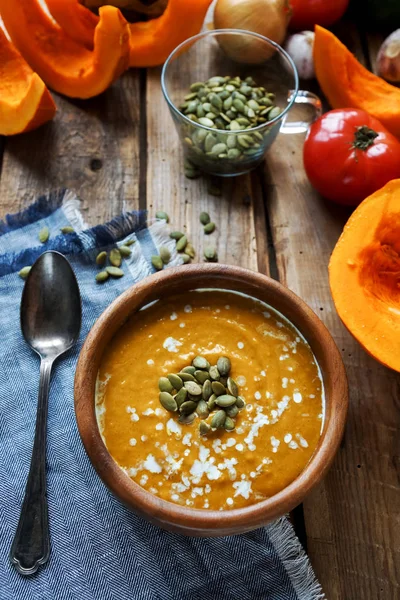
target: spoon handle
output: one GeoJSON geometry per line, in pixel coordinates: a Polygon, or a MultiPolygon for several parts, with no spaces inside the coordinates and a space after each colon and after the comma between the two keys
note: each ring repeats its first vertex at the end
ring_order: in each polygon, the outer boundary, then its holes
{"type": "Polygon", "coordinates": [[[35,573],[40,565],[48,561],[50,550],[47,497],[46,492],[46,438],[49,388],[52,365],[52,360],[42,359],[40,367],[40,376],[35,435],[30,467],[19,522],[10,552],[10,560],[20,574],[27,575],[35,573]]]}

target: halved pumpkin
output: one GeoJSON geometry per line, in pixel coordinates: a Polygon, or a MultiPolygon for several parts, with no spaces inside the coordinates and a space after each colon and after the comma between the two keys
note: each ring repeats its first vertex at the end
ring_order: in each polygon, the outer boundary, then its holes
{"type": "Polygon", "coordinates": [[[330,287],[337,312],[345,325],[366,351],[383,364],[400,372],[400,178],[390,182],[362,202],[353,213],[346,225],[334,249],[329,266],[330,287]]]}
{"type": "Polygon", "coordinates": [[[56,106],[49,92],[44,83],[37,74],[33,71],[8,39],[0,27],[0,135],[11,135],[29,131],[36,128],[52,119],[56,112],[56,106]]]}
{"type": "Polygon", "coordinates": [[[117,8],[107,6],[100,9],[100,17],[94,32],[94,50],[91,52],[72,39],[45,13],[38,0],[19,0],[15,3],[8,0],[0,0],[0,13],[6,28],[13,42],[34,71],[38,73],[49,87],[67,96],[79,98],[90,98],[101,93],[127,68],[129,61],[129,26],[117,8]]]}
{"type": "MultiPolygon", "coordinates": [[[[208,8],[212,0],[169,0],[166,8],[163,14],[157,18],[147,21],[143,21],[130,24],[130,66],[137,67],[148,67],[160,65],[164,62],[175,47],[188,38],[198,33],[201,29],[208,8]]],[[[47,0],[49,10],[57,22],[72,38],[90,48],[90,41],[93,36],[94,27],[91,20],[98,18],[79,3],[79,0],[47,0]]],[[[9,0],[1,0],[5,3],[9,0]]]]}
{"type": "Polygon", "coordinates": [[[396,136],[400,136],[400,89],[386,82],[363,67],[355,57],[339,40],[333,33],[317,25],[315,29],[314,52],[314,62],[316,75],[321,88],[333,108],[353,107],[362,109],[377,118],[396,136]]]}

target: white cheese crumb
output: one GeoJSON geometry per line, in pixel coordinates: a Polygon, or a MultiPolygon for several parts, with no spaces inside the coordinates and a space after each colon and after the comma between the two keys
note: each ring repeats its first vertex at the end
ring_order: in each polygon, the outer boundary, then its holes
{"type": "Polygon", "coordinates": [[[183,322],[182,321],[179,325],[180,328],[184,328],[185,327],[185,323],[183,322]]]}
{"type": "Polygon", "coordinates": [[[176,434],[176,436],[181,436],[182,432],[182,429],[179,423],[172,418],[169,420],[166,425],[167,433],[169,435],[176,434]]]}
{"type": "Polygon", "coordinates": [[[191,441],[192,435],[191,433],[186,433],[188,434],[185,434],[182,440],[182,444],[186,446],[190,446],[191,445],[191,441]]]}
{"type": "Polygon", "coordinates": [[[260,392],[258,391],[256,391],[254,395],[254,396],[256,400],[260,400],[261,398],[262,397],[260,392]]]}
{"type": "Polygon", "coordinates": [[[235,438],[231,438],[233,437],[229,438],[228,439],[226,443],[226,446],[229,447],[235,446],[236,442],[235,438]]]}
{"type": "Polygon", "coordinates": [[[134,438],[131,438],[129,441],[130,446],[136,446],[137,442],[138,441],[134,438]]]}
{"type": "Polygon", "coordinates": [[[304,448],[306,448],[308,447],[308,443],[300,434],[296,434],[296,436],[299,441],[300,446],[304,448]]]}
{"type": "Polygon", "coordinates": [[[239,443],[235,446],[235,447],[237,451],[241,452],[245,449],[244,448],[243,444],[239,443]]]}
{"type": "Polygon", "coordinates": [[[264,413],[259,412],[255,417],[252,424],[249,432],[247,436],[244,440],[247,445],[251,451],[255,451],[254,441],[254,437],[257,437],[260,429],[262,427],[269,424],[269,420],[268,416],[263,414],[264,413]]]}
{"type": "Polygon", "coordinates": [[[151,408],[147,408],[146,410],[142,412],[143,417],[144,416],[148,416],[154,414],[154,410],[151,408]]]}
{"type": "Polygon", "coordinates": [[[266,394],[266,398],[269,399],[273,396],[272,395],[271,392],[267,391],[266,394]]]}
{"type": "Polygon", "coordinates": [[[244,432],[244,428],[242,427],[238,427],[237,426],[236,431],[239,435],[242,435],[244,432]]]}
{"type": "Polygon", "coordinates": [[[146,442],[148,438],[146,435],[142,435],[141,437],[141,441],[144,442],[146,442]]]}
{"type": "Polygon", "coordinates": [[[176,312],[172,312],[170,316],[170,320],[173,321],[177,319],[178,317],[178,316],[176,312]]]}
{"type": "Polygon", "coordinates": [[[131,415],[131,419],[134,423],[135,422],[139,421],[139,415],[138,417],[137,413],[132,413],[131,415]]]}
{"type": "Polygon", "coordinates": [[[315,395],[314,394],[310,394],[309,397],[310,398],[315,398],[315,395]]]}
{"type": "Polygon", "coordinates": [[[297,449],[299,447],[297,443],[293,440],[288,444],[289,448],[293,449],[297,449]]]}
{"type": "Polygon", "coordinates": [[[147,482],[148,480],[148,476],[145,474],[143,474],[140,480],[140,485],[144,486],[147,482]]]}
{"type": "Polygon", "coordinates": [[[195,498],[197,496],[202,496],[204,492],[204,488],[202,487],[194,487],[191,494],[192,498],[195,498]]]}
{"type": "Polygon", "coordinates": [[[261,374],[263,377],[266,377],[266,373],[264,369],[263,371],[262,369],[261,374]]]}
{"type": "Polygon", "coordinates": [[[281,361],[283,361],[289,358],[289,355],[288,354],[284,354],[280,356],[279,359],[281,361]]]}
{"type": "Polygon", "coordinates": [[[284,436],[284,441],[286,444],[290,444],[289,443],[292,439],[292,435],[289,433],[284,436]]]}
{"type": "Polygon", "coordinates": [[[186,501],[186,505],[189,506],[193,506],[194,502],[188,499],[186,501]]]}
{"type": "Polygon", "coordinates": [[[253,471],[250,473],[250,477],[253,478],[255,478],[257,475],[257,473],[253,471]]]}
{"type": "Polygon", "coordinates": [[[199,459],[195,459],[191,468],[190,472],[193,477],[192,481],[196,484],[199,483],[204,474],[206,475],[209,480],[214,480],[219,479],[222,473],[213,463],[215,460],[214,458],[208,459],[210,453],[209,449],[202,445],[200,445],[199,454],[199,459]]]}
{"type": "Polygon", "coordinates": [[[290,380],[290,383],[294,384],[295,382],[296,381],[292,378],[290,378],[289,382],[290,380]]]}
{"type": "Polygon", "coordinates": [[[301,403],[302,401],[302,394],[299,392],[294,392],[293,395],[293,399],[295,403],[301,403]]]}
{"type": "Polygon", "coordinates": [[[274,409],[271,410],[271,416],[273,420],[277,419],[278,415],[278,411],[274,409]]]}
{"type": "Polygon", "coordinates": [[[245,377],[243,376],[238,376],[236,379],[237,384],[240,386],[245,386],[247,381],[245,377]]]}
{"type": "Polygon", "coordinates": [[[237,343],[237,347],[240,349],[243,349],[244,347],[244,343],[240,341],[237,343]]]}
{"type": "Polygon", "coordinates": [[[175,460],[173,456],[169,455],[165,458],[168,464],[168,468],[167,469],[169,474],[171,474],[175,472],[180,470],[182,465],[183,459],[182,457],[180,460],[175,460]]]}
{"type": "Polygon", "coordinates": [[[192,308],[191,305],[185,305],[184,310],[185,313],[190,313],[192,312],[192,308]]]}
{"type": "Polygon", "coordinates": [[[252,491],[251,486],[251,481],[242,480],[232,484],[236,491],[235,492],[234,497],[239,496],[239,495],[246,499],[249,499],[249,497],[252,491]]]}
{"type": "Polygon", "coordinates": [[[282,388],[287,388],[288,386],[288,379],[287,377],[283,377],[282,380],[282,388]]]}
{"type": "Polygon", "coordinates": [[[230,498],[227,498],[226,502],[229,506],[233,505],[234,501],[233,499],[229,497],[230,498]]]}
{"type": "Polygon", "coordinates": [[[129,406],[126,406],[126,412],[129,413],[135,413],[136,411],[136,409],[129,406]]]}
{"type": "Polygon", "coordinates": [[[129,468],[128,471],[129,476],[131,477],[135,477],[137,475],[137,471],[139,471],[135,468],[129,468]]]}
{"type": "Polygon", "coordinates": [[[188,449],[187,448],[184,452],[184,456],[186,457],[190,455],[190,450],[188,449]]]}
{"type": "Polygon", "coordinates": [[[208,500],[205,500],[203,507],[206,509],[209,508],[209,504],[208,500]]]}
{"type": "Polygon", "coordinates": [[[162,472],[162,468],[152,454],[149,454],[143,464],[143,468],[148,471],[152,473],[160,473],[162,472]]]}
{"type": "Polygon", "coordinates": [[[156,430],[160,431],[164,429],[164,425],[161,421],[159,424],[158,422],[155,428],[156,430]]]}
{"type": "Polygon", "coordinates": [[[172,494],[171,497],[172,500],[176,502],[179,501],[179,495],[177,494],[172,494]]]}
{"type": "Polygon", "coordinates": [[[162,408],[156,408],[154,412],[155,412],[156,416],[160,416],[158,417],[164,416],[165,413],[164,412],[162,408]]]}
{"type": "Polygon", "coordinates": [[[280,440],[279,440],[273,436],[271,436],[270,441],[271,439],[272,451],[272,452],[276,453],[278,448],[280,444],[280,440]]]}
{"type": "Polygon", "coordinates": [[[149,359],[148,361],[147,359],[147,363],[150,367],[151,366],[155,364],[153,359],[149,359]]]}
{"type": "Polygon", "coordinates": [[[179,347],[182,346],[182,342],[179,341],[172,337],[167,337],[169,338],[166,338],[163,344],[163,347],[170,352],[172,352],[176,353],[179,351],[179,347]]]}

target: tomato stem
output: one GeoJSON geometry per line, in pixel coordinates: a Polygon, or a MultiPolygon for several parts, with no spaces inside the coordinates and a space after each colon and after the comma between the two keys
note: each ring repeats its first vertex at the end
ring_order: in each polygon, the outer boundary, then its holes
{"type": "Polygon", "coordinates": [[[375,138],[379,135],[376,131],[364,125],[362,126],[358,126],[355,131],[354,138],[352,144],[352,148],[361,150],[366,151],[369,147],[373,145],[375,138]]]}

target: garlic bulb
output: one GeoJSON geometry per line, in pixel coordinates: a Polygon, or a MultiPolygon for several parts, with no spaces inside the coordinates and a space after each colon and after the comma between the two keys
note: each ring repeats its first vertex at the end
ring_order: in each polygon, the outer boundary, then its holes
{"type": "Polygon", "coordinates": [[[383,43],[378,53],[376,70],[378,75],[391,82],[395,83],[400,82],[400,29],[397,29],[390,35],[386,39],[383,43]]]}
{"type": "Polygon", "coordinates": [[[302,31],[302,32],[294,34],[288,37],[285,43],[284,48],[295,64],[300,78],[303,79],[311,79],[315,77],[313,55],[314,32],[308,31],[302,31]]]}

